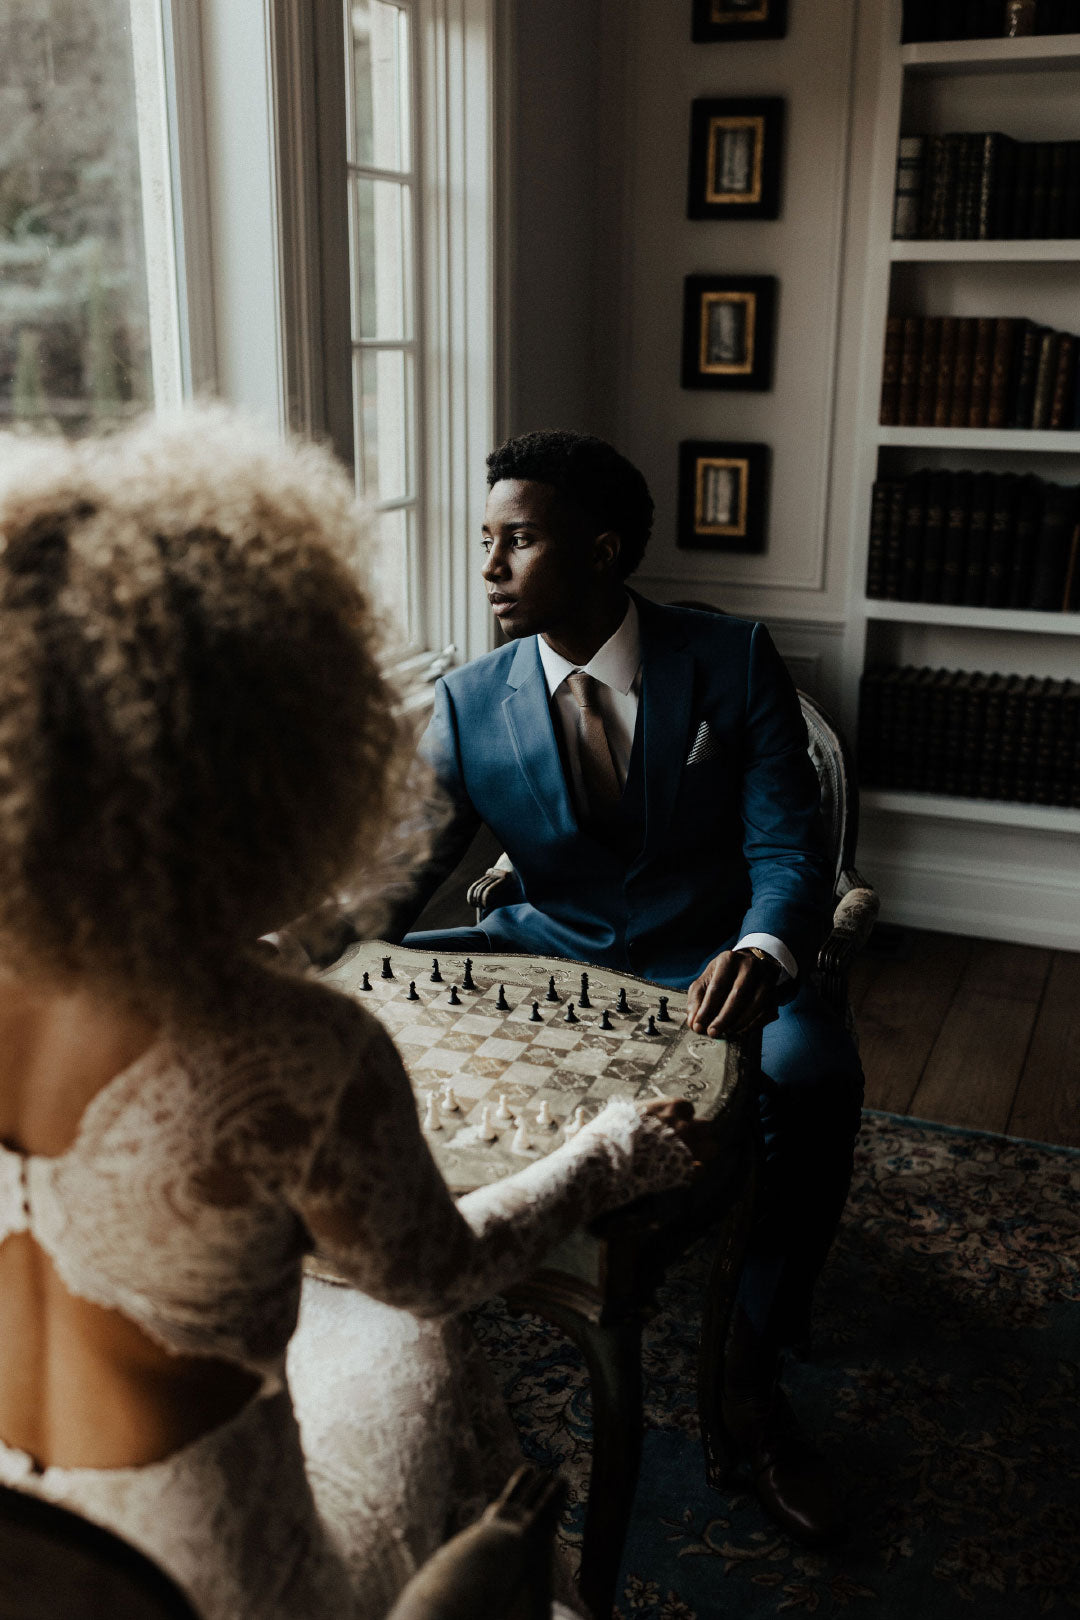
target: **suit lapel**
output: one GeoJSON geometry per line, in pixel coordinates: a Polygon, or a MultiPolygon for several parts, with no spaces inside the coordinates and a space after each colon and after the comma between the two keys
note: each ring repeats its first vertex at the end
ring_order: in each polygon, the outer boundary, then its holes
{"type": "Polygon", "coordinates": [[[532,795],[558,837],[574,836],[580,831],[568,790],[553,726],[548,690],[534,636],[519,643],[506,681],[513,689],[503,702],[502,708],[515,756],[532,795]]]}
{"type": "Polygon", "coordinates": [[[641,716],[643,727],[646,816],[643,855],[667,835],[689,748],[694,669],[692,656],[679,631],[666,622],[650,603],[636,596],[639,611],[642,654],[641,716]]]}

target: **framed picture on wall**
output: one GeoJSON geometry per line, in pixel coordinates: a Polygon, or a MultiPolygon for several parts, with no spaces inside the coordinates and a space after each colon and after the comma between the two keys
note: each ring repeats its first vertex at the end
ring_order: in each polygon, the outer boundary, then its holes
{"type": "Polygon", "coordinates": [[[779,217],[781,150],[785,102],[780,96],[755,98],[699,98],[692,102],[688,216],[695,219],[775,219],[779,217]]]}
{"type": "Polygon", "coordinates": [[[777,282],[775,277],[757,277],[692,275],[685,278],[683,334],[682,385],[687,388],[767,390],[771,385],[777,282]]]}
{"type": "Polygon", "coordinates": [[[692,39],[696,42],[729,41],[744,39],[784,38],[787,30],[787,0],[693,0],[692,39]]]}
{"type": "Polygon", "coordinates": [[[679,448],[679,478],[677,545],[682,548],[754,553],[764,552],[766,539],[766,504],[770,451],[767,445],[758,443],[707,441],[684,441],[679,448]]]}

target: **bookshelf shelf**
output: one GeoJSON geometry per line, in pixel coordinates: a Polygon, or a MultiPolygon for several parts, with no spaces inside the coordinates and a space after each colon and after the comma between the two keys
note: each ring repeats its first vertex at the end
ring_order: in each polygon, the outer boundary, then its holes
{"type": "Polygon", "coordinates": [[[1080,832],[1080,810],[997,800],[967,799],[920,793],[870,789],[863,789],[860,794],[860,808],[866,811],[894,815],[1076,834],[1080,832]]]}
{"type": "Polygon", "coordinates": [[[1003,38],[914,43],[901,47],[900,58],[903,69],[909,74],[930,77],[948,77],[1011,72],[1060,71],[1080,67],[1080,34],[1044,35],[1009,39],[1003,38]]]}
{"type": "Polygon", "coordinates": [[[914,263],[1016,263],[1080,262],[1080,240],[1063,239],[1013,239],[982,241],[892,240],[890,256],[893,262],[914,263]]]}
{"type": "Polygon", "coordinates": [[[1080,432],[1052,430],[964,428],[946,428],[893,426],[878,428],[876,441],[879,446],[951,450],[1014,451],[1045,453],[1080,454],[1080,432]]]}
{"type": "Polygon", "coordinates": [[[944,605],[866,598],[863,607],[867,620],[941,626],[953,628],[1075,637],[1080,631],[1080,613],[1060,613],[944,605]]]}

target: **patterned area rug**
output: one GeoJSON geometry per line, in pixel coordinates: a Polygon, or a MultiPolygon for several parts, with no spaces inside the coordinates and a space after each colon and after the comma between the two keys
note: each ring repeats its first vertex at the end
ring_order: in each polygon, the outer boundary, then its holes
{"type": "MultiPolygon", "coordinates": [[[[648,1435],[616,1612],[621,1620],[748,1620],[780,1614],[865,1615],[871,1620],[940,1620],[970,1613],[984,1620],[1078,1613],[1080,1597],[1080,1153],[867,1112],[845,1222],[820,1288],[813,1361],[792,1364],[785,1381],[806,1427],[830,1457],[846,1492],[854,1529],[843,1550],[811,1555],[776,1531],[747,1493],[717,1493],[705,1486],[696,1431],[694,1359],[704,1259],[692,1254],[665,1286],[646,1344],[648,1435]]],[[[583,1366],[573,1347],[535,1318],[514,1319],[492,1306],[475,1320],[533,1460],[562,1470],[572,1487],[566,1541],[579,1544],[591,1422],[583,1366]]]]}

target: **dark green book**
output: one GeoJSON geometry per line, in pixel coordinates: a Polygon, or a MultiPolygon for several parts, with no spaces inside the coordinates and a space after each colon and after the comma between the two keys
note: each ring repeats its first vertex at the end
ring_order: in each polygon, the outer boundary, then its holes
{"type": "Polygon", "coordinates": [[[901,544],[900,562],[901,566],[899,599],[907,601],[917,601],[921,599],[924,530],[928,475],[925,471],[918,471],[907,480],[905,486],[904,526],[901,544]]]}
{"type": "Polygon", "coordinates": [[[1075,487],[1048,484],[1045,493],[1045,502],[1032,551],[1032,572],[1027,599],[1022,605],[1041,611],[1059,612],[1064,609],[1066,580],[1071,542],[1077,519],[1077,493],[1075,487]]]}
{"type": "Polygon", "coordinates": [[[892,486],[888,515],[888,524],[886,537],[884,595],[886,599],[895,600],[900,598],[902,565],[901,561],[904,530],[906,489],[905,480],[894,480],[892,486]]]}
{"type": "Polygon", "coordinates": [[[922,551],[922,568],[919,600],[930,603],[939,603],[947,510],[950,494],[950,474],[944,470],[934,470],[927,479],[922,551]]]}
{"type": "Polygon", "coordinates": [[[886,548],[888,529],[888,522],[893,490],[892,481],[878,480],[873,484],[869,528],[866,594],[872,598],[882,598],[885,593],[886,548]]]}
{"type": "Polygon", "coordinates": [[[1007,606],[1013,536],[1015,531],[1019,485],[1018,475],[1006,473],[998,476],[985,553],[985,564],[981,602],[973,604],[991,607],[1007,606]]]}
{"type": "Polygon", "coordinates": [[[986,562],[988,539],[995,498],[996,476],[988,472],[982,472],[975,475],[972,481],[970,509],[965,544],[961,601],[967,606],[982,606],[985,596],[986,562]]]}
{"type": "Polygon", "coordinates": [[[962,743],[959,755],[956,792],[962,797],[975,797],[977,792],[986,705],[991,677],[977,672],[972,675],[966,690],[965,716],[962,743]]]}
{"type": "Polygon", "coordinates": [[[968,471],[962,470],[951,473],[949,488],[938,600],[943,603],[953,605],[961,603],[964,590],[967,540],[973,489],[973,475],[968,471]]]}
{"type": "Polygon", "coordinates": [[[981,741],[975,788],[975,797],[991,799],[997,797],[998,761],[1001,742],[1005,694],[1009,678],[1001,674],[993,674],[988,679],[982,718],[981,741]]]}
{"type": "Polygon", "coordinates": [[[1028,608],[1035,565],[1035,555],[1043,513],[1044,487],[1042,481],[1034,475],[1023,475],[1020,482],[1016,512],[1016,520],[1010,552],[1006,606],[1013,609],[1028,608]]]}

